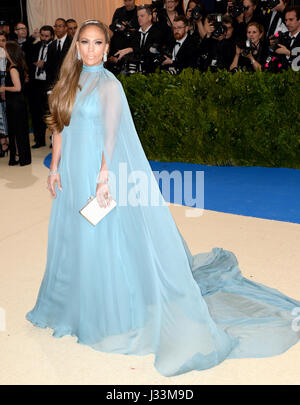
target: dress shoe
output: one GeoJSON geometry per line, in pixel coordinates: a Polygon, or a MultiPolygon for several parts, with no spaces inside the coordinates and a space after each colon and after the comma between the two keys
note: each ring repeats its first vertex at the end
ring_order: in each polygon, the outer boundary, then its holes
{"type": "Polygon", "coordinates": [[[19,165],[19,161],[11,160],[13,161],[10,160],[8,164],[10,166],[12,166],[19,165]]]}
{"type": "Polygon", "coordinates": [[[39,148],[45,146],[45,144],[44,144],[37,143],[33,145],[32,148],[34,149],[39,148]]]}

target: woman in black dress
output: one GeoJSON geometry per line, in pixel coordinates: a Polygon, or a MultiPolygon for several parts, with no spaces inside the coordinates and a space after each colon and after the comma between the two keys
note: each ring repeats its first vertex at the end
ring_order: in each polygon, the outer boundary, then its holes
{"type": "Polygon", "coordinates": [[[247,71],[252,72],[257,70],[261,70],[267,56],[268,49],[264,41],[264,30],[263,26],[255,22],[253,22],[248,24],[247,29],[247,40],[251,42],[251,50],[247,52],[243,49],[241,49],[246,47],[241,45],[240,46],[236,45],[236,53],[230,67],[230,71],[234,72],[238,70],[243,71],[247,71]]]}
{"type": "MultiPolygon", "coordinates": [[[[7,126],[6,111],[5,95],[3,92],[0,96],[0,157],[4,157],[8,152],[9,143],[7,126]]],[[[0,31],[0,86],[5,86],[6,66],[7,63],[6,58],[5,49],[5,45],[7,41],[7,36],[5,32],[0,31]]]]}
{"type": "Polygon", "coordinates": [[[27,73],[27,69],[22,50],[16,42],[12,41],[8,41],[5,48],[7,61],[8,61],[7,72],[5,83],[5,86],[0,87],[0,91],[3,95],[5,91],[7,121],[8,125],[9,144],[10,154],[9,165],[13,166],[18,164],[22,167],[31,163],[31,153],[29,139],[29,132],[27,110],[23,91],[25,80],[27,73]]]}

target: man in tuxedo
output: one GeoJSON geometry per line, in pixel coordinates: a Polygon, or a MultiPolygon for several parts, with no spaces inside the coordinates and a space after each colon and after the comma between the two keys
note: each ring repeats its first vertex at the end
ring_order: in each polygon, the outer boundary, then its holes
{"type": "Polygon", "coordinates": [[[148,4],[138,6],[137,11],[139,26],[140,26],[139,30],[133,33],[131,42],[131,46],[127,48],[119,50],[114,56],[119,60],[123,58],[129,54],[133,54],[136,60],[140,60],[142,64],[142,68],[145,73],[150,73],[155,71],[155,66],[153,63],[153,55],[151,52],[151,48],[153,47],[161,49],[164,45],[164,40],[163,35],[159,28],[154,24],[152,22],[152,7],[148,4]]]}
{"type": "Polygon", "coordinates": [[[281,55],[287,59],[289,64],[293,69],[298,71],[300,69],[300,65],[299,61],[300,57],[300,6],[296,6],[292,7],[287,7],[285,14],[285,23],[288,29],[289,33],[289,43],[285,45],[278,44],[279,48],[275,52],[276,54],[281,55]]]}
{"type": "Polygon", "coordinates": [[[289,3],[289,0],[279,0],[279,4],[272,9],[268,14],[267,12],[264,18],[265,18],[264,25],[266,36],[267,39],[271,37],[277,32],[285,32],[288,30],[285,24],[285,21],[284,16],[285,10],[289,3]]]}
{"type": "Polygon", "coordinates": [[[51,90],[54,86],[58,78],[60,69],[64,59],[71,45],[72,39],[67,33],[67,26],[66,21],[62,18],[58,18],[55,22],[54,28],[56,39],[49,45],[47,59],[45,66],[46,78],[47,82],[48,90],[51,90]]]}
{"type": "Polygon", "coordinates": [[[45,146],[45,139],[46,125],[44,121],[44,116],[48,110],[47,93],[47,77],[45,69],[45,64],[47,60],[49,46],[52,42],[54,38],[54,29],[50,26],[43,26],[40,30],[40,41],[33,45],[31,60],[29,64],[29,71],[31,94],[30,103],[32,118],[32,122],[35,140],[35,144],[31,148],[37,148],[45,146]]]}
{"type": "Polygon", "coordinates": [[[166,68],[175,68],[177,72],[179,72],[186,68],[190,67],[195,68],[197,59],[197,49],[196,44],[194,40],[189,34],[189,28],[188,21],[185,16],[178,16],[174,18],[173,26],[173,30],[174,40],[170,48],[172,57],[165,56],[165,60],[162,62],[162,66],[166,68]]]}

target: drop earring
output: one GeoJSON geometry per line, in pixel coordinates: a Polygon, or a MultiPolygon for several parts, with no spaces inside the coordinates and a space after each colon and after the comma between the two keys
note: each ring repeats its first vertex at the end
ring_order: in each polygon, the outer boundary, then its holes
{"type": "Polygon", "coordinates": [[[81,60],[81,56],[78,50],[77,53],[77,59],[80,60],[81,60]]]}
{"type": "Polygon", "coordinates": [[[107,53],[104,53],[103,58],[103,62],[107,62],[107,53]]]}

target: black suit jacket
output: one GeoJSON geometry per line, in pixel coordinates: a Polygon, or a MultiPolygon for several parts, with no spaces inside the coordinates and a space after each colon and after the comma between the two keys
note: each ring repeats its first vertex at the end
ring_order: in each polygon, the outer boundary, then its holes
{"type": "Polygon", "coordinates": [[[52,88],[55,84],[58,78],[59,72],[64,59],[70,47],[72,40],[71,36],[67,36],[64,43],[62,50],[60,53],[57,51],[57,47],[58,39],[55,40],[49,45],[48,50],[47,61],[45,64],[45,69],[47,77],[47,84],[49,88],[52,88]]]}
{"type": "Polygon", "coordinates": [[[269,37],[274,35],[276,31],[276,27],[279,21],[284,22],[284,16],[282,13],[278,12],[276,12],[276,13],[273,20],[271,25],[270,25],[272,14],[273,13],[268,13],[264,18],[264,23],[265,33],[268,39],[269,37]]]}
{"type": "MultiPolygon", "coordinates": [[[[188,67],[195,68],[196,67],[197,57],[197,45],[194,39],[191,35],[188,34],[187,37],[183,43],[180,47],[177,53],[174,61],[172,65],[174,67],[179,70],[181,70],[188,67]]],[[[170,50],[172,52],[176,43],[175,39],[170,50]]]]}
{"type": "Polygon", "coordinates": [[[36,66],[34,65],[38,60],[40,50],[43,44],[42,41],[40,41],[33,45],[32,50],[30,57],[30,59],[28,62],[29,76],[30,80],[34,80],[35,76],[36,66]]]}
{"type": "Polygon", "coordinates": [[[141,39],[142,35],[140,31],[135,31],[132,42],[132,46],[135,57],[144,61],[144,67],[146,72],[150,73],[155,71],[155,67],[152,63],[153,57],[149,49],[154,46],[159,50],[163,49],[165,45],[163,34],[160,30],[155,24],[150,27],[145,43],[141,48],[141,39]]]}
{"type": "MultiPolygon", "coordinates": [[[[294,60],[300,56],[300,32],[299,32],[291,47],[290,46],[291,55],[288,62],[293,63],[294,60]]],[[[297,65],[300,66],[300,62],[299,61],[297,65]]]]}

